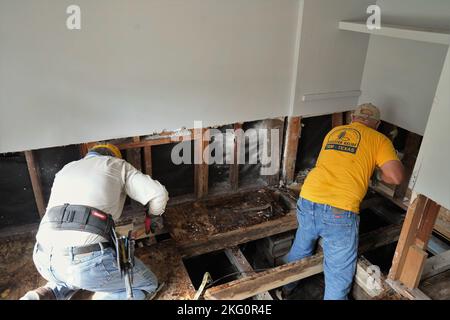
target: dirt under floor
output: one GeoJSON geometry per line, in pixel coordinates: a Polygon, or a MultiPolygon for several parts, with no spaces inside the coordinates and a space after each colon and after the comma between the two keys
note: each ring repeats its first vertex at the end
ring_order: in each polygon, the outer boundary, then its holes
{"type": "MultiPolygon", "coordinates": [[[[19,239],[9,239],[0,244],[0,299],[5,300],[15,300],[20,298],[28,291],[43,285],[46,283],[35,268],[32,258],[34,243],[35,243],[34,236],[30,235],[19,239]]],[[[164,284],[162,289],[156,297],[156,299],[167,300],[180,300],[191,299],[195,296],[195,291],[173,240],[167,240],[148,246],[144,246],[140,248],[136,248],[136,256],[142,260],[155,274],[158,278],[159,282],[164,284]]],[[[90,299],[93,293],[80,291],[72,299],[90,299]]]]}

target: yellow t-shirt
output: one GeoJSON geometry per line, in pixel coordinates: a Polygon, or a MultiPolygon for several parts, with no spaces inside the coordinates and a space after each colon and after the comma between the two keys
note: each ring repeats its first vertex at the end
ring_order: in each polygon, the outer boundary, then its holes
{"type": "Polygon", "coordinates": [[[348,125],[336,127],[328,133],[324,140],[315,168],[308,174],[301,191],[301,197],[313,202],[329,205],[341,209],[359,213],[360,204],[367,191],[370,179],[376,166],[380,167],[387,162],[393,160],[398,160],[395,150],[390,140],[381,133],[358,122],[354,122],[348,125]]]}

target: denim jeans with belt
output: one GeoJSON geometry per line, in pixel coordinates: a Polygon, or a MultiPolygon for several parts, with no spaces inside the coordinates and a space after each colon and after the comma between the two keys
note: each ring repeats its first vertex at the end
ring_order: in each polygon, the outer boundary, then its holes
{"type": "MultiPolygon", "coordinates": [[[[351,287],[356,268],[357,258],[359,226],[359,215],[353,212],[341,210],[328,205],[315,203],[300,197],[297,204],[297,217],[299,224],[294,242],[287,258],[288,262],[293,262],[312,255],[319,237],[323,238],[325,289],[324,300],[346,300],[351,287]]],[[[293,289],[297,283],[292,283],[285,286],[286,289],[293,289]]]]}
{"type": "MultiPolygon", "coordinates": [[[[57,300],[65,300],[70,299],[77,290],[82,289],[89,291],[96,292],[93,298],[108,300],[121,300],[126,299],[125,283],[117,267],[116,255],[114,249],[108,248],[90,253],[77,255],[64,255],[51,248],[46,248],[46,251],[39,250],[36,245],[34,249],[33,258],[35,264],[39,272],[48,282],[46,286],[52,289],[55,295],[57,300]]],[[[158,284],[156,276],[138,259],[135,259],[135,266],[133,270],[133,284],[132,284],[134,299],[139,300],[145,299],[146,293],[151,293],[155,291],[158,284]]]]}

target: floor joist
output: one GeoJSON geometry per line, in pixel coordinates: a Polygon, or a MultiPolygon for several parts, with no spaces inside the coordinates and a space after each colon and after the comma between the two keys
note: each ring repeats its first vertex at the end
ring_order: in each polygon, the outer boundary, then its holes
{"type": "MultiPolygon", "coordinates": [[[[205,293],[205,299],[217,300],[228,299],[245,299],[260,293],[280,287],[287,284],[319,273],[323,271],[323,253],[320,252],[312,256],[296,262],[290,263],[252,275],[221,285],[208,289],[205,293]]],[[[359,252],[362,253],[396,241],[400,232],[400,226],[391,226],[365,234],[360,237],[360,243],[359,252]]]]}
{"type": "MultiPolygon", "coordinates": [[[[242,252],[238,247],[228,248],[224,251],[227,257],[232,264],[237,270],[237,271],[241,273],[239,277],[248,276],[254,274],[254,271],[250,264],[242,252]]],[[[254,300],[273,300],[273,299],[268,291],[257,294],[257,295],[253,296],[254,300]]]]}

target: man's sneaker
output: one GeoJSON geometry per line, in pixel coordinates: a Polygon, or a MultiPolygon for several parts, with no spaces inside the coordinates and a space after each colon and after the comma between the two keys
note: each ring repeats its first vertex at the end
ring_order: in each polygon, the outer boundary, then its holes
{"type": "Polygon", "coordinates": [[[54,294],[52,289],[44,286],[45,287],[40,287],[34,290],[30,291],[29,291],[19,300],[56,300],[56,298],[54,294]]]}

